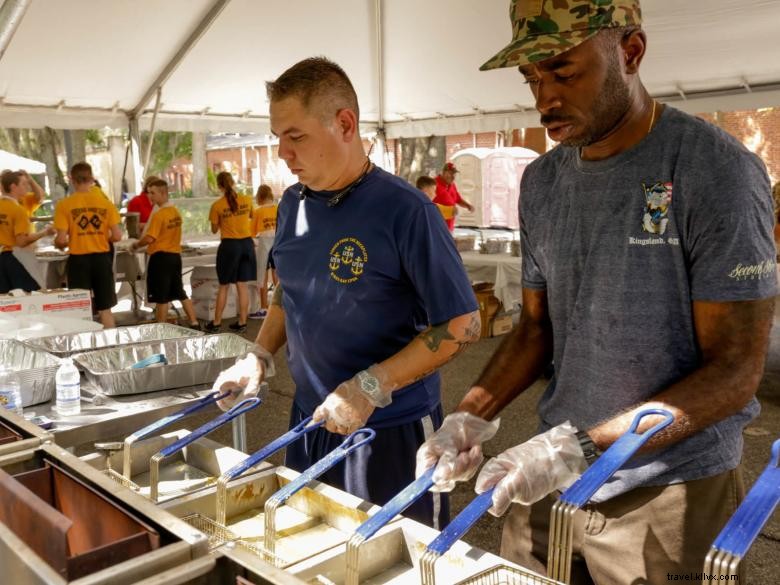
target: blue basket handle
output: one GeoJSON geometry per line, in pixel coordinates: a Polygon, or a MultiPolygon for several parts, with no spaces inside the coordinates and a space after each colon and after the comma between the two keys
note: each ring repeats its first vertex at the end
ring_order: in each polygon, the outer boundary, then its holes
{"type": "Polygon", "coordinates": [[[243,461],[222,474],[221,478],[227,481],[234,479],[280,450],[286,447],[307,433],[321,427],[325,423],[322,421],[309,425],[312,417],[308,417],[293,428],[266,445],[243,461]]]}
{"type": "Polygon", "coordinates": [[[560,501],[578,507],[585,505],[601,486],[633,456],[639,448],[645,444],[652,436],[672,423],[674,419],[673,415],[668,411],[663,409],[648,409],[640,412],[636,415],[629,429],[616,441],[561,495],[560,501]],[[666,418],[651,428],[640,434],[636,433],[640,420],[649,415],[660,415],[666,418]]]}
{"type": "Polygon", "coordinates": [[[140,369],[148,367],[152,365],[159,364],[167,365],[168,363],[167,357],[163,353],[158,353],[147,357],[141,360],[130,366],[130,369],[140,369]]]}
{"type": "Polygon", "coordinates": [[[453,545],[459,539],[492,507],[492,497],[495,487],[480,494],[469,503],[461,512],[427,547],[427,550],[442,555],[446,553],[453,545]]]}
{"type": "Polygon", "coordinates": [[[263,401],[257,397],[252,397],[243,400],[228,411],[198,428],[184,437],[161,450],[158,454],[163,458],[171,456],[193,442],[217,429],[217,428],[239,416],[259,406],[263,401]]]}
{"type": "Polygon", "coordinates": [[[772,514],[780,500],[780,438],[773,443],[770,461],[734,514],[713,543],[713,547],[738,557],[743,558],[750,547],[772,514]]]}
{"type": "Polygon", "coordinates": [[[221,394],[217,391],[210,393],[193,404],[188,406],[181,410],[164,417],[134,432],[125,439],[125,442],[129,441],[132,443],[149,437],[165,427],[176,422],[205,407],[215,403],[220,400],[226,398],[231,395],[229,391],[221,394]]]}
{"type": "Polygon", "coordinates": [[[349,454],[372,441],[376,435],[374,429],[362,428],[352,433],[337,447],[325,456],[271,496],[272,499],[279,501],[280,505],[321,475],[346,458],[349,454]],[[359,435],[365,435],[361,440],[355,440],[359,435]]]}
{"type": "Polygon", "coordinates": [[[423,496],[434,485],[433,476],[435,466],[429,469],[395,496],[376,513],[357,528],[354,534],[362,536],[364,540],[369,539],[396,516],[404,511],[411,505],[423,496]]]}

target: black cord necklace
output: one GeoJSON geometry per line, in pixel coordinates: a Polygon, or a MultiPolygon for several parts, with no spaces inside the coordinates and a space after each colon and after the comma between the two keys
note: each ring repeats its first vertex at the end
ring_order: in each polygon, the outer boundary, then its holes
{"type": "MultiPolygon", "coordinates": [[[[351,192],[355,190],[370,171],[372,167],[372,163],[367,156],[365,162],[359,177],[344,188],[330,197],[327,202],[327,207],[334,207],[341,203],[351,192]]],[[[306,185],[302,185],[299,195],[299,200],[304,200],[307,196],[308,188],[306,185]]]]}

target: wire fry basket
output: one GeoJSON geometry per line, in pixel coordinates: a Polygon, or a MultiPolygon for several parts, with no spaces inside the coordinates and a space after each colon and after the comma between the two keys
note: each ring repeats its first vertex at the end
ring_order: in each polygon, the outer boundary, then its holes
{"type": "Polygon", "coordinates": [[[561,582],[518,568],[503,565],[499,565],[488,570],[484,571],[458,583],[457,585],[562,585],[561,582]]]}
{"type": "Polygon", "coordinates": [[[135,492],[140,493],[141,491],[141,487],[131,480],[126,477],[110,468],[105,469],[101,472],[113,480],[117,483],[135,492]]]}
{"type": "MultiPolygon", "coordinates": [[[[195,513],[181,518],[188,524],[208,537],[208,545],[210,550],[214,550],[231,543],[242,547],[275,567],[282,568],[290,564],[288,561],[266,550],[251,537],[240,537],[226,527],[202,514],[195,513]]],[[[261,535],[258,540],[262,539],[261,535]]]]}

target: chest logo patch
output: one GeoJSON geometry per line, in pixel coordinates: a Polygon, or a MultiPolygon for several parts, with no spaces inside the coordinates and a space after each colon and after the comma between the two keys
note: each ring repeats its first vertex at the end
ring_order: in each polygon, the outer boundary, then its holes
{"type": "Polygon", "coordinates": [[[672,182],[657,182],[650,184],[642,183],[643,190],[645,198],[645,207],[643,215],[642,225],[643,231],[651,234],[664,235],[668,222],[668,212],[672,202],[672,182]]]}
{"type": "Polygon", "coordinates": [[[368,261],[368,256],[365,246],[355,238],[349,237],[347,238],[342,238],[333,245],[330,251],[329,266],[330,276],[336,281],[343,284],[347,284],[355,282],[360,278],[364,271],[365,266],[368,261]]]}

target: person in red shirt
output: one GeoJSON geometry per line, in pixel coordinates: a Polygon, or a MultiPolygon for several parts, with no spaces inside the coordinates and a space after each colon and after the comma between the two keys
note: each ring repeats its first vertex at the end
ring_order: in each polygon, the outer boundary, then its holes
{"type": "MultiPolygon", "coordinates": [[[[471,203],[462,198],[454,182],[455,174],[459,171],[452,162],[447,162],[443,167],[441,172],[436,178],[436,196],[433,200],[434,203],[444,206],[452,206],[457,205],[465,208],[472,212],[474,208],[471,203]]],[[[454,224],[455,220],[454,216],[445,220],[451,233],[454,229],[454,224]]]]}
{"type": "Polygon", "coordinates": [[[127,207],[127,212],[136,212],[140,214],[139,221],[139,233],[142,232],[152,212],[154,206],[148,192],[148,188],[153,182],[161,180],[157,176],[150,176],[145,179],[142,192],[130,200],[127,207]]]}

